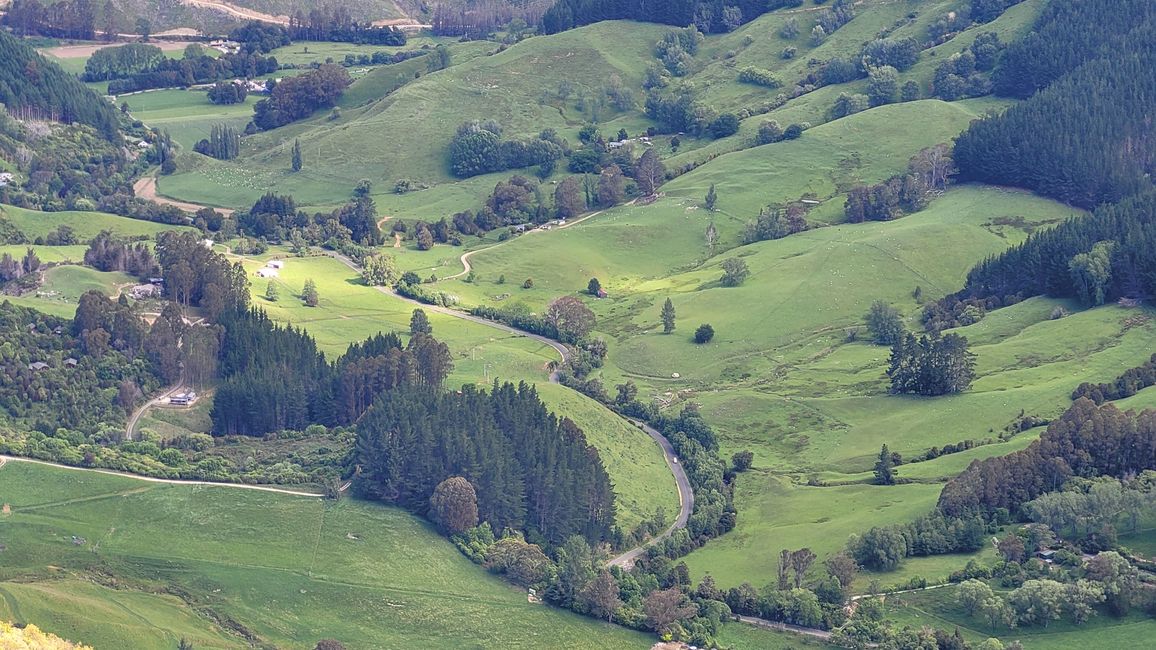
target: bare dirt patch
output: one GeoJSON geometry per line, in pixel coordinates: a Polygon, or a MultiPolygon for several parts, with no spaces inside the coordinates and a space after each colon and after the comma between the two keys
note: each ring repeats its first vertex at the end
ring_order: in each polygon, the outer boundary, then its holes
{"type": "MultiPolygon", "coordinates": [[[[91,43],[93,44],[70,45],[47,48],[39,51],[62,59],[90,57],[98,50],[110,47],[116,47],[125,43],[91,43]]],[[[153,41],[148,44],[158,47],[163,51],[182,51],[189,45],[192,41],[153,41]]]]}

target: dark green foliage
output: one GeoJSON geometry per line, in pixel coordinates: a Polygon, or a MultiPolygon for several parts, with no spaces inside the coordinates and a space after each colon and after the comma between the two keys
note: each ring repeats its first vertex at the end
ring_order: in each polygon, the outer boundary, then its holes
{"type": "Polygon", "coordinates": [[[771,0],[729,0],[725,4],[716,0],[670,0],[654,3],[621,2],[621,0],[556,0],[554,4],[544,15],[541,22],[541,28],[544,33],[551,34],[605,20],[627,19],[681,26],[695,24],[699,30],[714,33],[733,31],[738,25],[754,19],[768,11],[783,6],[793,6],[793,0],[771,0]]]}
{"type": "Polygon", "coordinates": [[[284,27],[257,21],[251,21],[232,31],[229,36],[231,40],[239,42],[245,51],[251,53],[259,52],[265,53],[290,44],[291,42],[288,31],[284,27]]]}
{"type": "Polygon", "coordinates": [[[481,174],[546,164],[554,164],[564,155],[563,147],[550,139],[538,138],[523,140],[502,140],[500,127],[491,122],[474,122],[461,125],[450,144],[450,167],[453,174],[461,179],[481,174]]]}
{"type": "Polygon", "coordinates": [[[897,394],[915,394],[935,396],[961,392],[967,389],[974,378],[975,356],[967,349],[967,339],[954,333],[939,337],[922,336],[918,340],[913,334],[907,334],[893,346],[887,373],[891,381],[891,392],[897,394]]]}
{"type": "Polygon", "coordinates": [[[248,305],[249,297],[248,279],[240,263],[231,264],[224,256],[205,247],[199,234],[191,232],[165,231],[157,235],[156,255],[162,269],[166,292],[169,298],[185,306],[199,306],[210,320],[227,311],[243,309],[248,305]]]}
{"type": "Polygon", "coordinates": [[[269,97],[258,102],[254,107],[253,123],[259,128],[265,130],[272,129],[309,116],[318,109],[332,106],[352,81],[347,71],[342,67],[325,63],[315,70],[296,76],[286,78],[276,85],[269,97]]]}
{"type": "Polygon", "coordinates": [[[803,212],[797,205],[791,205],[785,209],[770,207],[764,208],[755,220],[747,223],[743,236],[743,242],[749,244],[754,242],[778,239],[806,230],[807,224],[803,216],[803,212]]]}
{"type": "Polygon", "coordinates": [[[1105,55],[1111,57],[1136,45],[1135,41],[1145,35],[1146,24],[1153,19],[1152,4],[1146,0],[1084,0],[1079,2],[1057,0],[1047,4],[1030,33],[1008,47],[995,73],[994,80],[997,94],[1025,98],[1093,59],[1105,55]]]}
{"type": "Polygon", "coordinates": [[[84,264],[105,272],[114,271],[127,273],[142,279],[158,276],[161,270],[150,247],[142,242],[133,243],[113,236],[111,232],[103,231],[90,242],[83,259],[84,264]]]}
{"type": "Polygon", "coordinates": [[[1068,478],[1074,476],[1088,477],[1105,476],[1123,478],[1156,468],[1156,411],[1123,412],[1110,403],[1098,407],[1090,400],[1080,398],[1061,417],[1051,422],[1041,437],[1025,449],[1008,455],[974,462],[961,474],[947,483],[940,495],[938,508],[949,516],[964,516],[972,513],[993,514],[1001,509],[1014,515],[1020,514],[1023,505],[1045,493],[1059,490],[1068,478]]]}
{"type": "Polygon", "coordinates": [[[85,62],[85,70],[82,76],[84,81],[92,82],[116,79],[151,70],[161,63],[165,57],[163,51],[157,46],[141,43],[132,43],[124,45],[99,49],[85,62]]]}
{"type": "Polygon", "coordinates": [[[394,46],[403,46],[408,42],[405,32],[393,26],[377,26],[352,20],[349,10],[345,5],[327,5],[314,8],[307,14],[298,8],[290,18],[290,23],[287,31],[290,38],[296,40],[343,42],[358,44],[394,46]]]}
{"type": "Polygon", "coordinates": [[[764,69],[752,67],[745,67],[739,72],[738,79],[740,82],[747,83],[773,89],[781,86],[781,82],[769,71],[764,69]]]}
{"type": "Polygon", "coordinates": [[[893,485],[895,482],[892,454],[885,443],[882,447],[873,471],[874,475],[875,483],[879,485],[893,485]]]}
{"type": "Polygon", "coordinates": [[[122,64],[121,72],[104,65],[102,71],[107,78],[112,79],[107,87],[110,94],[122,94],[155,88],[186,87],[196,84],[220,82],[209,91],[208,97],[212,103],[236,103],[244,100],[247,92],[243,85],[233,84],[230,80],[237,78],[246,78],[271,73],[279,68],[275,58],[246,53],[230,54],[215,58],[203,53],[194,54],[190,57],[176,59],[165,57],[149,61],[147,67],[130,73],[122,64]]]}
{"type": "Polygon", "coordinates": [[[1086,382],[1079,385],[1072,395],[1073,401],[1085,396],[1098,405],[1110,401],[1127,398],[1148,387],[1156,385],[1156,353],[1146,363],[1135,368],[1128,369],[1111,383],[1091,384],[1086,382]]]}
{"type": "Polygon", "coordinates": [[[291,167],[292,171],[297,172],[301,170],[303,165],[300,143],[298,139],[295,138],[291,154],[291,167]]]}
{"type": "Polygon", "coordinates": [[[383,392],[359,424],[356,462],[362,470],[355,481],[355,489],[368,498],[383,500],[425,514],[436,484],[451,476],[464,476],[476,489],[479,518],[496,529],[511,528],[527,531],[529,538],[557,546],[576,533],[593,544],[608,539],[614,514],[614,496],[610,482],[596,451],[587,445],[583,433],[568,419],[559,420],[548,412],[531,386],[496,385],[487,393],[467,384],[459,392],[439,393],[423,388],[400,388],[383,392]]]}
{"type": "Polygon", "coordinates": [[[598,297],[602,290],[601,282],[596,278],[591,278],[587,286],[587,293],[592,296],[598,297]]]}
{"type": "Polygon", "coordinates": [[[106,138],[113,139],[118,133],[119,118],[115,107],[102,99],[76,79],[45,59],[19,39],[0,29],[0,101],[11,114],[44,119],[51,119],[66,123],[78,122],[92,127],[106,138]]]}
{"type": "Polygon", "coordinates": [[[708,324],[702,324],[695,330],[694,337],[694,342],[698,344],[704,344],[713,339],[715,333],[713,327],[708,324]]]}
{"type": "Polygon", "coordinates": [[[432,335],[432,327],[429,321],[428,317],[422,309],[415,309],[412,313],[410,323],[410,335],[421,334],[432,335]]]}
{"type": "Polygon", "coordinates": [[[123,427],[126,412],[144,392],[153,390],[160,384],[154,366],[143,354],[145,325],[129,306],[111,301],[98,291],[83,294],[72,327],[68,321],[4,302],[0,304],[0,345],[10,351],[0,363],[0,406],[9,420],[26,428],[50,433],[62,428],[91,433],[116,431],[123,427]],[[64,362],[69,358],[76,360],[75,367],[64,362]]]}
{"type": "Polygon", "coordinates": [[[16,33],[23,36],[36,35],[57,38],[91,40],[95,38],[95,3],[88,0],[65,0],[58,2],[45,2],[41,0],[13,0],[3,20],[4,25],[11,27],[16,33]]]}
{"type": "Polygon", "coordinates": [[[721,138],[733,135],[738,132],[740,124],[737,116],[732,113],[723,113],[713,120],[707,128],[712,138],[721,138]]]}
{"type": "Polygon", "coordinates": [[[872,303],[866,318],[867,326],[872,335],[873,342],[878,345],[892,345],[900,341],[906,332],[902,316],[893,306],[877,300],[872,303]]]}
{"type": "Polygon", "coordinates": [[[676,312],[671,300],[668,297],[665,301],[661,311],[661,318],[663,325],[663,334],[670,334],[675,328],[676,312]]]}
{"type": "Polygon", "coordinates": [[[867,568],[878,571],[887,571],[896,568],[904,557],[936,555],[950,553],[974,552],[984,545],[986,528],[981,517],[947,518],[938,512],[918,518],[912,523],[873,528],[859,536],[852,537],[848,544],[848,550],[855,562],[867,568]]]}
{"type": "Polygon", "coordinates": [[[1025,243],[998,256],[984,261],[972,269],[963,290],[925,308],[924,321],[929,324],[938,323],[950,326],[952,321],[943,317],[944,312],[958,312],[961,304],[978,301],[992,307],[1013,303],[1030,296],[1044,294],[1060,297],[1078,297],[1080,288],[1069,264],[1078,255],[1091,252],[1099,242],[1116,242],[1110,250],[1111,274],[1103,288],[1103,299],[1109,301],[1122,297],[1135,298],[1156,295],[1156,221],[1151,218],[1156,212],[1156,192],[1151,192],[1099,209],[1091,216],[1071,219],[1054,228],[1033,234],[1025,243]]]}
{"type": "Polygon", "coordinates": [[[740,258],[729,258],[723,261],[722,266],[724,273],[720,281],[723,286],[728,287],[735,287],[741,285],[749,275],[750,271],[745,261],[740,258]]]}
{"type": "Polygon", "coordinates": [[[235,158],[239,155],[240,145],[240,133],[228,124],[212,125],[209,139],[201,140],[194,145],[194,151],[221,160],[230,160],[235,158]]]}
{"type": "Polygon", "coordinates": [[[750,469],[753,463],[754,454],[750,451],[742,451],[735,453],[732,457],[732,466],[735,472],[742,472],[750,469]]]}
{"type": "Polygon", "coordinates": [[[258,436],[285,429],[301,430],[311,424],[347,424],[357,421],[381,392],[405,385],[418,385],[437,390],[452,369],[452,360],[445,345],[424,334],[415,334],[404,349],[396,335],[377,335],[360,344],[355,344],[334,364],[327,363],[311,337],[299,330],[277,326],[261,311],[233,311],[223,314],[219,321],[225,332],[220,345],[220,370],[223,380],[217,391],[211,415],[214,435],[244,434],[258,436]]]}
{"type": "Polygon", "coordinates": [[[1021,0],[970,0],[970,13],[972,20],[981,23],[986,23],[991,21],[998,17],[1008,8],[1023,1],[1021,0]]]}
{"type": "Polygon", "coordinates": [[[664,131],[672,133],[683,132],[699,135],[707,133],[712,123],[710,117],[714,112],[697,101],[689,91],[683,89],[674,94],[663,93],[653,90],[648,94],[645,106],[646,114],[661,125],[664,131]]]}
{"type": "Polygon", "coordinates": [[[207,95],[211,103],[215,104],[228,105],[240,103],[244,102],[248,95],[248,91],[246,85],[242,83],[235,83],[231,81],[218,81],[208,90],[207,95]]]}
{"type": "Polygon", "coordinates": [[[789,140],[798,139],[803,133],[804,129],[800,124],[792,123],[786,127],[783,133],[783,140],[789,140]]]}
{"type": "Polygon", "coordinates": [[[890,66],[900,71],[905,71],[909,69],[918,61],[920,48],[920,44],[913,38],[893,39],[878,39],[863,47],[861,56],[869,59],[872,67],[890,66]]]}
{"type": "Polygon", "coordinates": [[[1050,11],[1055,28],[1056,46],[1040,44],[1040,50],[1056,58],[1036,59],[1037,54],[1010,48],[1004,57],[1005,64],[997,72],[997,91],[1024,97],[1047,84],[1046,88],[1000,116],[978,121],[956,140],[955,157],[963,179],[1019,186],[1086,208],[1117,201],[1151,186],[1150,174],[1156,159],[1156,143],[1150,136],[1150,108],[1156,100],[1156,69],[1150,63],[1156,55],[1156,12],[1143,0],[1120,3],[1102,1],[1083,3],[1052,3],[1051,7],[1076,5],[1098,13],[1075,13],[1074,17],[1100,16],[1090,23],[1050,11]],[[1116,45],[1098,57],[1091,51],[1076,59],[1060,55],[1053,47],[1080,49],[1087,34],[1116,45]],[[1047,67],[1047,72],[1022,72],[1032,84],[1006,81],[1019,57],[1029,57],[1047,67]],[[1125,21],[1116,37],[1108,39],[1115,21],[1125,21]]]}

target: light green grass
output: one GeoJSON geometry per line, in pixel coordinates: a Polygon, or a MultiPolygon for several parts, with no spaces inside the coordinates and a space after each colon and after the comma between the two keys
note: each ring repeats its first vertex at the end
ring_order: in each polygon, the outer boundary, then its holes
{"type": "Polygon", "coordinates": [[[127,103],[133,117],[154,128],[166,130],[186,152],[190,152],[199,139],[208,138],[213,125],[226,124],[241,132],[252,117],[253,106],[262,96],[249,94],[245,102],[231,105],[217,105],[210,102],[205,92],[200,90],[167,89],[140,93],[118,98],[118,103],[127,103]]]}
{"type": "Polygon", "coordinates": [[[207,647],[248,647],[220,631],[207,616],[235,621],[265,642],[286,648],[307,648],[323,637],[339,638],[350,647],[391,647],[564,648],[580,637],[587,648],[647,648],[646,636],[529,602],[523,592],[483,573],[422,521],[398,510],[347,499],[341,503],[232,489],[165,486],[11,462],[0,470],[0,493],[14,511],[0,520],[5,545],[0,612],[20,622],[35,622],[52,632],[97,643],[100,648],[172,649],[178,634],[196,635],[207,647]],[[119,591],[47,581],[51,575],[83,580],[95,571],[134,591],[119,591]],[[140,594],[158,584],[184,599],[140,594]],[[115,610],[108,619],[98,616],[104,610],[115,610]]]}
{"type": "Polygon", "coordinates": [[[75,313],[80,296],[87,291],[96,290],[110,296],[117,295],[122,288],[139,283],[136,279],[126,274],[118,272],[99,272],[87,267],[69,265],[52,267],[44,271],[43,283],[39,289],[17,296],[4,297],[13,303],[55,315],[71,318],[75,313]]]}
{"type": "Polygon", "coordinates": [[[21,208],[9,205],[0,205],[0,218],[8,220],[30,240],[45,236],[63,225],[72,228],[78,240],[86,243],[102,231],[107,230],[123,237],[152,237],[163,230],[181,229],[181,227],[128,218],[106,213],[73,211],[43,212],[21,208]]]}

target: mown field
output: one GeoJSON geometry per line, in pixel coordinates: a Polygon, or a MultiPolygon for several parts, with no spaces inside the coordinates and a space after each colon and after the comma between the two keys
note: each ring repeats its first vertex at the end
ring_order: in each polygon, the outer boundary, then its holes
{"type": "Polygon", "coordinates": [[[66,638],[81,639],[98,648],[170,649],[182,635],[201,648],[249,648],[236,632],[243,629],[263,642],[286,648],[311,648],[318,638],[337,637],[351,647],[564,648],[578,643],[590,648],[647,648],[647,636],[526,601],[526,594],[479,570],[422,521],[398,510],[352,500],[337,502],[224,488],[155,485],[136,480],[8,462],[0,471],[0,497],[12,511],[0,517],[4,562],[0,567],[0,616],[20,622],[29,621],[66,638]]]}

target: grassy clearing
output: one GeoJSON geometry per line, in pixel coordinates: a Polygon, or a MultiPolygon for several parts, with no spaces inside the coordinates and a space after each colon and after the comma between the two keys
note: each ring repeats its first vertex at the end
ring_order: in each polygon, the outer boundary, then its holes
{"type": "Polygon", "coordinates": [[[158,233],[165,230],[179,229],[179,227],[123,217],[111,214],[98,212],[65,211],[57,212],[43,212],[21,208],[9,205],[0,205],[0,218],[9,221],[31,241],[45,236],[63,226],[71,227],[78,241],[87,242],[105,229],[123,237],[153,237],[158,233]]]}
{"type": "Polygon", "coordinates": [[[418,519],[397,510],[348,499],[338,503],[229,489],[155,485],[129,479],[10,463],[0,471],[0,491],[13,510],[0,521],[5,546],[0,612],[20,622],[34,620],[47,630],[96,643],[97,647],[171,648],[181,633],[210,648],[248,647],[205,617],[234,621],[272,645],[308,648],[320,637],[337,637],[352,647],[495,647],[570,648],[578,638],[586,648],[646,648],[646,636],[525,601],[525,594],[484,573],[418,519]],[[71,588],[99,567],[101,575],[115,575],[122,592],[90,585],[71,588]],[[160,584],[183,599],[140,593],[160,584]]]}
{"type": "Polygon", "coordinates": [[[199,399],[196,404],[187,408],[175,408],[155,407],[149,410],[140,420],[138,426],[139,431],[150,431],[165,439],[171,438],[192,433],[209,433],[211,429],[211,421],[209,415],[212,403],[211,399],[199,399]]]}
{"type": "Polygon", "coordinates": [[[118,102],[128,104],[133,117],[152,127],[168,131],[172,137],[186,152],[190,152],[198,140],[209,137],[213,125],[228,124],[241,132],[252,117],[253,106],[261,97],[257,95],[251,95],[242,103],[231,105],[218,105],[210,103],[205,92],[197,90],[169,89],[145,92],[119,97],[118,102]]]}

